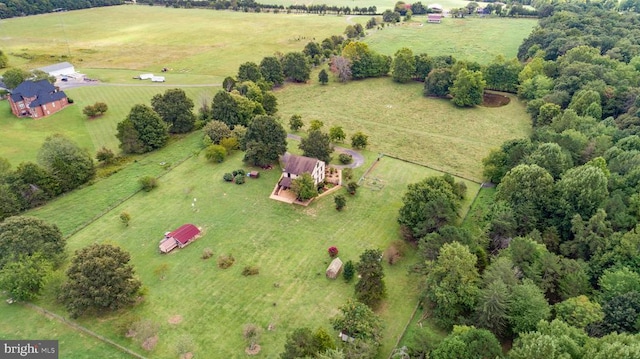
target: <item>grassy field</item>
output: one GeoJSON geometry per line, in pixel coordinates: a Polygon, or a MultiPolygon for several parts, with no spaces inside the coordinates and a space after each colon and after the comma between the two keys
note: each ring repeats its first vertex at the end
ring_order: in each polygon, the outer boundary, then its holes
{"type": "Polygon", "coordinates": [[[515,58],[519,46],[537,24],[537,19],[488,18],[470,17],[462,19],[444,18],[441,24],[426,24],[423,17],[415,17],[414,21],[401,23],[394,26],[388,26],[381,30],[374,30],[365,40],[372,49],[392,57],[399,48],[406,47],[412,50],[415,54],[426,53],[431,56],[442,55],[452,55],[459,60],[476,61],[483,64],[487,64],[494,60],[496,56],[501,55],[507,58],[515,58]]]}
{"type": "MultiPolygon", "coordinates": [[[[115,136],[117,123],[122,121],[127,115],[133,105],[141,103],[149,105],[152,97],[158,93],[162,93],[172,87],[166,86],[101,86],[97,87],[84,87],[72,89],[65,91],[69,97],[76,101],[73,105],[49,117],[38,120],[16,118],[11,114],[8,101],[0,101],[0,131],[5,139],[0,142],[0,155],[10,160],[13,166],[25,161],[35,161],[38,151],[47,136],[57,133],[62,133],[75,141],[79,146],[88,150],[90,154],[95,154],[96,150],[104,146],[118,152],[119,142],[115,136]],[[98,101],[108,103],[109,109],[104,116],[94,119],[88,119],[82,113],[83,108],[98,101]]],[[[209,103],[217,88],[201,87],[185,87],[184,90],[198,107],[204,98],[209,103]]]]}
{"type": "Polygon", "coordinates": [[[4,300],[0,304],[0,338],[7,339],[59,340],[60,358],[85,359],[128,359],[130,356],[97,339],[75,330],[55,319],[46,316],[35,310],[19,304],[9,305],[4,300]]]}
{"type": "Polygon", "coordinates": [[[497,108],[478,107],[466,109],[456,108],[449,100],[427,98],[422,96],[422,83],[398,84],[387,78],[350,82],[346,84],[331,82],[324,87],[315,81],[311,84],[301,85],[288,85],[276,92],[279,103],[279,113],[287,122],[292,114],[300,114],[306,124],[315,119],[323,120],[327,131],[331,126],[340,125],[346,130],[348,139],[357,130],[369,135],[369,149],[425,164],[450,173],[480,181],[482,169],[481,159],[486,156],[491,148],[497,147],[508,139],[529,136],[530,122],[522,104],[512,95],[510,104],[497,108]]]}
{"type": "MultiPolygon", "coordinates": [[[[205,355],[213,350],[223,357],[239,357],[243,355],[242,326],[253,322],[264,329],[270,324],[275,324],[275,331],[264,331],[261,342],[263,357],[274,358],[281,351],[287,333],[299,326],[331,328],[327,319],[337,314],[337,308],[353,295],[353,284],[325,280],[324,271],[329,261],[325,249],[332,245],[338,246],[342,260],[356,260],[365,248],[379,248],[383,250],[393,241],[399,239],[398,226],[395,220],[407,184],[438,173],[425,168],[384,157],[365,180],[357,195],[349,198],[345,212],[334,211],[332,196],[317,201],[307,208],[288,205],[267,199],[279,174],[278,170],[263,171],[260,180],[249,180],[243,187],[221,181],[222,174],[242,166],[239,153],[220,165],[207,164],[202,156],[191,157],[161,178],[159,188],[150,193],[139,193],[100,217],[68,240],[68,252],[95,242],[116,244],[131,252],[133,264],[149,292],[147,299],[130,314],[121,313],[98,319],[81,319],[81,324],[124,345],[142,351],[118,332],[119,323],[129,317],[152,319],[161,326],[159,345],[148,357],[155,358],[175,358],[175,339],[188,335],[196,344],[195,353],[205,355]],[[204,228],[204,236],[190,246],[165,256],[157,254],[157,244],[163,233],[184,223],[193,223],[204,228]],[[222,254],[234,254],[237,263],[229,269],[223,271],[215,266],[215,258],[222,254]],[[244,278],[240,273],[246,264],[260,267],[260,275],[244,278]],[[130,227],[124,227],[117,218],[121,211],[128,211],[132,217],[130,227]],[[215,256],[207,262],[199,258],[204,248],[212,248],[215,256]],[[165,279],[161,281],[155,271],[165,263],[169,268],[165,279]],[[181,315],[184,321],[176,325],[168,324],[168,318],[181,315]],[[196,211],[192,210],[193,198],[197,198],[196,211]]],[[[385,355],[391,351],[415,307],[417,297],[416,280],[407,275],[408,267],[417,259],[411,254],[395,266],[384,265],[390,297],[378,312],[386,322],[382,351],[385,355]]],[[[106,197],[126,197],[128,192],[112,187],[120,180],[132,185],[132,174],[121,171],[106,180],[71,194],[32,213],[55,223],[62,223],[66,234],[100,214],[100,206],[78,212],[74,223],[64,222],[70,212],[69,203],[86,203],[106,197]]],[[[365,152],[367,164],[354,173],[359,177],[376,158],[376,153],[365,152]]],[[[58,312],[64,312],[46,296],[40,304],[58,312]]],[[[158,173],[158,168],[153,164],[159,157],[149,157],[147,174],[158,173]]],[[[479,185],[467,181],[470,194],[464,212],[479,185]]],[[[172,148],[168,153],[189,152],[172,148]]],[[[190,148],[194,152],[200,146],[194,142],[190,148]]]]}
{"type": "Polygon", "coordinates": [[[61,61],[70,61],[81,71],[106,79],[131,80],[131,71],[124,77],[120,71],[131,70],[158,72],[164,67],[171,69],[166,75],[168,82],[178,83],[172,76],[176,73],[182,83],[211,83],[213,75],[219,78],[236,74],[239,64],[248,61],[259,62],[263,57],[272,55],[276,52],[300,51],[307,42],[315,38],[318,42],[329,36],[342,33],[347,25],[345,18],[334,16],[272,14],[252,14],[239,12],[140,6],[115,6],[79,11],[63,12],[3,20],[0,29],[4,52],[9,56],[10,64],[15,62],[29,69],[61,61]],[[119,71],[112,75],[106,73],[110,69],[119,71]]]}

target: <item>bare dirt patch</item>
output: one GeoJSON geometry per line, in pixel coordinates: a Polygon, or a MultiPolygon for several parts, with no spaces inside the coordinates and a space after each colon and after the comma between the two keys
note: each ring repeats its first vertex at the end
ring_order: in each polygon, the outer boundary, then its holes
{"type": "Polygon", "coordinates": [[[188,352],[186,353],[185,353],[181,355],[180,354],[180,359],[191,359],[195,356],[194,355],[192,352],[188,352]]]}
{"type": "Polygon", "coordinates": [[[183,318],[181,315],[174,315],[168,319],[168,323],[171,324],[178,324],[182,322],[183,318]]]}
{"type": "Polygon", "coordinates": [[[255,344],[253,348],[249,347],[248,346],[245,350],[245,353],[249,355],[255,355],[259,353],[261,349],[260,345],[255,344]]]}
{"type": "Polygon", "coordinates": [[[482,106],[487,107],[499,107],[504,106],[510,103],[510,98],[506,96],[498,94],[492,93],[487,93],[485,92],[483,96],[483,101],[482,106]]]}

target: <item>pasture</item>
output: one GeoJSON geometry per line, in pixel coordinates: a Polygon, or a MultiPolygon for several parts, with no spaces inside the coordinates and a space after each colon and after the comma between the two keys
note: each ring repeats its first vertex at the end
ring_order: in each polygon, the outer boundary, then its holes
{"type": "MultiPolygon", "coordinates": [[[[55,133],[61,133],[74,140],[80,147],[88,150],[90,154],[94,154],[99,149],[104,146],[111,149],[115,152],[119,152],[119,140],[115,137],[117,123],[122,121],[128,114],[133,105],[142,103],[150,106],[150,100],[155,95],[174,87],[168,86],[89,86],[65,90],[68,97],[74,99],[75,103],[62,111],[48,117],[37,120],[26,118],[17,118],[11,114],[8,101],[0,101],[0,130],[3,134],[4,140],[0,142],[0,156],[7,158],[13,166],[26,161],[35,161],[39,149],[46,138],[55,133]],[[84,107],[96,102],[105,102],[109,107],[107,113],[101,117],[89,119],[81,113],[84,107]]],[[[184,90],[197,106],[204,100],[210,103],[217,88],[197,87],[185,87],[184,90]]]]}
{"type": "MultiPolygon", "coordinates": [[[[261,177],[240,186],[222,181],[222,174],[242,167],[240,152],[221,164],[212,166],[201,156],[191,156],[160,178],[160,187],[150,193],[140,192],[106,213],[100,213],[99,207],[79,212],[77,222],[64,228],[66,234],[87,221],[95,220],[68,239],[68,253],[94,242],[118,244],[132,254],[132,262],[148,291],[145,301],[128,313],[119,313],[98,319],[80,318],[81,324],[121,344],[138,351],[143,351],[118,331],[124,321],[134,318],[152,319],[160,326],[158,347],[148,355],[152,358],[175,358],[175,344],[178,338],[188,336],[195,344],[194,353],[204,355],[214,349],[222,358],[243,356],[242,326],[253,322],[263,328],[261,356],[272,358],[281,352],[288,332],[299,326],[331,328],[328,319],[337,313],[337,308],[353,295],[353,283],[347,284],[341,279],[330,281],[323,276],[329,261],[326,249],[333,244],[340,249],[340,259],[357,261],[359,254],[366,248],[386,249],[391,242],[400,238],[396,217],[407,184],[438,173],[429,169],[384,157],[376,166],[355,196],[350,196],[344,212],[335,211],[332,195],[318,200],[305,208],[270,200],[268,196],[279,176],[279,170],[262,171],[261,177]],[[193,223],[204,228],[204,235],[193,244],[166,255],[158,255],[157,244],[164,233],[184,223],[193,223]],[[216,257],[231,253],[237,260],[231,268],[223,270],[216,267],[216,257]],[[260,275],[245,278],[240,273],[246,265],[259,266],[260,275]],[[132,219],[129,227],[123,227],[117,216],[123,211],[130,212],[132,219]],[[214,257],[206,261],[199,258],[205,248],[212,248],[214,257]],[[164,279],[160,279],[157,270],[166,263],[168,267],[164,279]],[[168,319],[179,314],[184,319],[178,324],[169,324],[168,319]],[[273,331],[265,330],[270,323],[276,327],[273,331]]],[[[389,295],[379,312],[386,324],[382,352],[385,356],[391,351],[415,307],[417,299],[416,280],[407,274],[416,257],[409,254],[395,266],[384,265],[389,295]]],[[[107,195],[127,197],[126,191],[115,193],[109,180],[135,183],[132,174],[121,172],[69,195],[71,203],[86,203],[107,195]]],[[[31,214],[57,223],[71,211],[66,200],[60,199],[31,214]]],[[[365,152],[367,163],[355,173],[358,177],[375,161],[376,153],[365,152]]],[[[45,295],[40,304],[60,313],[64,310],[53,304],[53,298],[45,295]]],[[[466,182],[470,192],[463,211],[468,211],[470,200],[478,189],[478,184],[466,182]]],[[[158,174],[155,158],[149,158],[147,174],[158,174]]],[[[170,151],[187,153],[199,150],[199,143],[194,143],[186,149],[170,151]]]]}
{"type": "Polygon", "coordinates": [[[508,105],[495,108],[479,107],[460,109],[445,99],[426,98],[422,94],[422,83],[397,84],[388,78],[353,81],[345,84],[333,81],[324,86],[317,83],[317,74],[310,85],[289,85],[276,92],[279,104],[279,113],[286,122],[294,114],[300,114],[307,125],[314,119],[322,120],[326,130],[335,125],[342,126],[347,134],[347,143],[354,132],[361,131],[369,136],[369,149],[418,162],[449,173],[478,181],[482,180],[482,160],[491,148],[498,147],[506,140],[528,136],[530,129],[530,121],[523,104],[518,101],[515,96],[510,95],[511,101],[508,105]]]}
{"type": "Polygon", "coordinates": [[[62,61],[70,61],[81,71],[100,78],[137,83],[130,77],[140,72],[159,72],[164,67],[171,69],[166,75],[168,83],[220,83],[224,77],[237,74],[238,64],[248,61],[259,62],[263,57],[272,55],[276,52],[300,51],[306,43],[315,39],[319,41],[334,34],[342,34],[347,24],[345,18],[336,16],[296,15],[264,13],[254,14],[239,12],[192,9],[176,9],[157,6],[113,6],[79,11],[63,12],[3,20],[0,29],[4,52],[8,55],[11,64],[18,63],[22,67],[29,69],[62,61]],[[171,77],[175,74],[180,75],[175,79],[171,77]]]}
{"type": "Polygon", "coordinates": [[[459,60],[475,61],[486,65],[500,55],[508,59],[516,57],[519,46],[537,24],[537,19],[519,19],[490,17],[482,18],[474,16],[461,19],[444,18],[440,24],[428,24],[423,17],[415,17],[409,22],[405,22],[385,27],[381,30],[372,30],[370,35],[366,37],[364,41],[369,44],[370,48],[386,55],[393,56],[397,50],[403,47],[411,49],[415,54],[426,53],[431,56],[446,55],[452,55],[459,60]]]}

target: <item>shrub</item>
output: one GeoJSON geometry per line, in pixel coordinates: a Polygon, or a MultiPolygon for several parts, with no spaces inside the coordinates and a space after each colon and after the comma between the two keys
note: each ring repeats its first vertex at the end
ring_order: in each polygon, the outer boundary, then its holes
{"type": "Polygon", "coordinates": [[[385,250],[384,256],[389,264],[392,265],[398,262],[405,254],[406,250],[406,246],[405,242],[397,240],[391,243],[389,247],[385,250]]]}
{"type": "Polygon", "coordinates": [[[205,156],[207,160],[212,162],[219,163],[223,162],[225,159],[227,153],[227,149],[221,145],[217,145],[213,144],[208,146],[205,151],[205,156]]]}
{"type": "Polygon", "coordinates": [[[350,260],[345,263],[345,264],[343,268],[343,277],[346,282],[348,282],[352,280],[355,274],[355,267],[352,261],[350,260]]]}
{"type": "Polygon", "coordinates": [[[126,226],[128,226],[131,219],[131,216],[128,212],[122,211],[119,217],[122,223],[126,226]]]}
{"type": "Polygon", "coordinates": [[[340,194],[341,195],[337,195],[334,199],[335,205],[337,207],[335,207],[338,211],[342,210],[345,206],[346,204],[346,200],[345,196],[340,194]]]}
{"type": "Polygon", "coordinates": [[[342,170],[342,174],[343,180],[351,180],[353,177],[353,170],[350,168],[346,168],[342,170]]]}
{"type": "Polygon", "coordinates": [[[230,154],[233,150],[235,150],[239,148],[239,144],[238,139],[234,137],[229,137],[231,138],[225,138],[220,141],[220,146],[224,147],[228,153],[226,154],[230,154]]]}
{"type": "Polygon", "coordinates": [[[304,126],[304,124],[300,115],[296,114],[295,114],[291,116],[289,123],[290,129],[293,131],[297,131],[304,126]]]}
{"type": "Polygon", "coordinates": [[[243,277],[244,276],[248,276],[255,275],[259,274],[259,268],[255,266],[245,266],[242,272],[243,277]]]}
{"type": "Polygon", "coordinates": [[[113,160],[115,157],[115,155],[112,150],[109,149],[103,146],[102,148],[97,151],[96,155],[96,159],[100,162],[104,163],[105,164],[110,164],[113,160]]]}
{"type": "Polygon", "coordinates": [[[235,171],[236,173],[244,176],[245,174],[246,176],[246,171],[243,169],[237,169],[239,170],[235,171]]]}
{"type": "Polygon", "coordinates": [[[230,255],[223,255],[219,256],[217,261],[218,267],[222,269],[226,269],[230,267],[234,264],[235,260],[233,256],[229,254],[230,255]]]}
{"type": "Polygon", "coordinates": [[[328,248],[328,252],[331,258],[337,257],[338,251],[337,247],[333,246],[332,246],[328,248]]]}
{"type": "Polygon", "coordinates": [[[338,156],[340,163],[344,164],[348,164],[352,162],[353,158],[351,155],[344,153],[342,153],[338,156]]]}
{"type": "Polygon", "coordinates": [[[213,255],[213,251],[209,248],[205,248],[201,257],[204,260],[211,258],[213,255]]]}
{"type": "Polygon", "coordinates": [[[242,174],[237,174],[234,178],[236,184],[240,185],[245,183],[245,176],[242,174]]]}
{"type": "Polygon", "coordinates": [[[223,180],[229,182],[233,181],[234,177],[231,173],[225,173],[223,176],[223,180]]]}
{"type": "Polygon", "coordinates": [[[347,184],[347,189],[349,193],[353,195],[355,194],[357,189],[359,186],[356,182],[352,181],[347,184]]]}
{"type": "Polygon", "coordinates": [[[149,192],[158,186],[158,182],[156,178],[151,176],[146,176],[139,179],[139,182],[141,186],[144,191],[149,192]]]}

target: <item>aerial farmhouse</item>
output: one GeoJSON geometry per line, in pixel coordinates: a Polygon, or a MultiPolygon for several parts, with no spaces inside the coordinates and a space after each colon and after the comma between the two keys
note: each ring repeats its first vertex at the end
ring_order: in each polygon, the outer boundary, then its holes
{"type": "Polygon", "coordinates": [[[26,80],[15,88],[9,97],[9,101],[12,113],[18,117],[30,117],[35,119],[45,117],[61,110],[69,104],[67,96],[63,91],[59,91],[47,80],[34,81],[30,80],[26,80]]]}
{"type": "Polygon", "coordinates": [[[318,159],[286,153],[282,158],[283,165],[283,173],[279,185],[283,188],[291,188],[291,181],[306,172],[310,174],[314,181],[314,184],[317,185],[325,180],[325,162],[318,159]]]}

